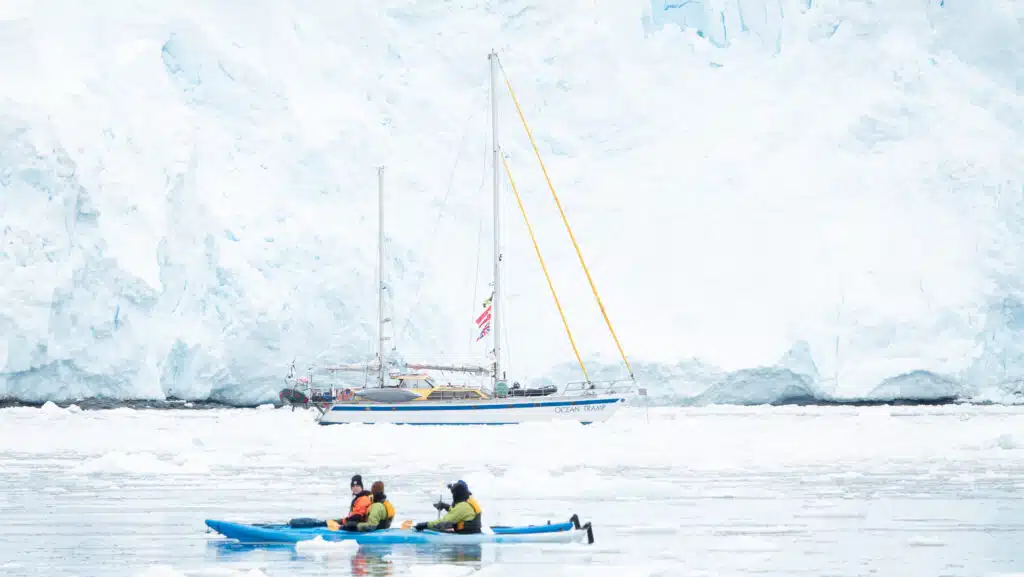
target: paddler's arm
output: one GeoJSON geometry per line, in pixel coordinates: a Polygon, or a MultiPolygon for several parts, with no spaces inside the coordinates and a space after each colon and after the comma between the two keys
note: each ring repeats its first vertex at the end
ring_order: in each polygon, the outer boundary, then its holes
{"type": "Polygon", "coordinates": [[[366,522],[357,523],[357,530],[364,532],[376,530],[380,522],[383,521],[386,515],[386,510],[384,506],[378,503],[376,503],[370,507],[368,516],[366,522]]]}
{"type": "Polygon", "coordinates": [[[440,524],[445,523],[455,524],[473,519],[476,513],[469,503],[463,501],[453,506],[447,514],[439,519],[427,523],[428,527],[433,528],[440,524]]]}

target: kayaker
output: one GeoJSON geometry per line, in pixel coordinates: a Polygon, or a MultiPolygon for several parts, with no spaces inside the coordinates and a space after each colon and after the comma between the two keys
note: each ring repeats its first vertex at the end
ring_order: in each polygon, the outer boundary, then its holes
{"type": "Polygon", "coordinates": [[[439,511],[443,509],[449,512],[438,520],[418,523],[414,527],[416,531],[422,531],[428,528],[464,534],[482,533],[482,509],[470,491],[465,481],[460,480],[455,483],[447,485],[452,494],[452,505],[443,502],[438,502],[433,506],[439,511]]]}
{"type": "Polygon", "coordinates": [[[380,529],[386,529],[390,527],[395,515],[395,510],[392,504],[387,499],[382,481],[376,481],[372,484],[371,491],[373,502],[369,509],[366,521],[356,524],[356,530],[364,532],[373,531],[380,529]]]}
{"type": "Polygon", "coordinates": [[[337,520],[327,520],[326,524],[329,529],[336,530],[345,527],[351,530],[355,530],[357,524],[366,521],[369,510],[373,501],[371,492],[364,490],[363,483],[361,475],[357,474],[351,478],[350,485],[351,492],[353,496],[350,506],[349,514],[345,517],[337,520]]]}

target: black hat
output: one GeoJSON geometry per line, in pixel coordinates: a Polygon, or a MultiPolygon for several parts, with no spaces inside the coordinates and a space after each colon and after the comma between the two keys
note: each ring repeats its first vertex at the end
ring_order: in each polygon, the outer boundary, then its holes
{"type": "Polygon", "coordinates": [[[468,499],[471,494],[467,484],[462,480],[460,480],[455,483],[447,485],[451,491],[454,502],[460,502],[468,499]]]}
{"type": "Polygon", "coordinates": [[[355,475],[351,478],[350,487],[353,487],[357,485],[361,487],[363,486],[363,483],[361,475],[356,474],[358,475],[355,475]]]}

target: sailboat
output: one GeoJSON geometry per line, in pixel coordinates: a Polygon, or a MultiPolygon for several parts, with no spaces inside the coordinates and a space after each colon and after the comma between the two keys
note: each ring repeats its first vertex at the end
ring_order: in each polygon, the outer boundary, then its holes
{"type": "Polygon", "coordinates": [[[454,365],[405,363],[399,366],[385,358],[383,254],[383,167],[378,169],[377,359],[369,363],[327,367],[328,371],[376,372],[375,386],[316,389],[311,377],[296,377],[294,363],[286,381],[290,386],[281,391],[281,400],[293,405],[314,406],[319,410],[318,424],[379,423],[428,425],[487,425],[559,420],[586,423],[605,421],[634,394],[647,392],[637,388],[633,373],[604,308],[546,171],[509,81],[505,78],[507,87],[535,151],[598,304],[628,371],[628,379],[596,382],[591,380],[574,341],[538,246],[507,162],[501,159],[523,216],[584,379],[561,387],[522,388],[517,382],[509,387],[501,356],[502,270],[499,170],[500,148],[498,142],[497,74],[500,63],[493,50],[489,55],[493,186],[493,293],[483,304],[483,310],[476,320],[480,338],[490,335],[493,345],[491,365],[454,365]],[[455,372],[489,377],[490,387],[440,385],[427,371],[455,372]]]}

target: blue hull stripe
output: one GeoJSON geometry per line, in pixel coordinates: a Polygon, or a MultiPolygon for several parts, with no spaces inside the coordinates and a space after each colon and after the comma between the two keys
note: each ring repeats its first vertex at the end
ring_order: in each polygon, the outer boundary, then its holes
{"type": "Polygon", "coordinates": [[[379,405],[333,405],[330,411],[442,411],[465,410],[512,409],[549,408],[556,407],[610,404],[619,402],[622,398],[611,398],[609,399],[594,399],[571,401],[563,401],[533,402],[509,404],[431,406],[432,401],[413,401],[408,404],[379,406],[379,405]]]}

